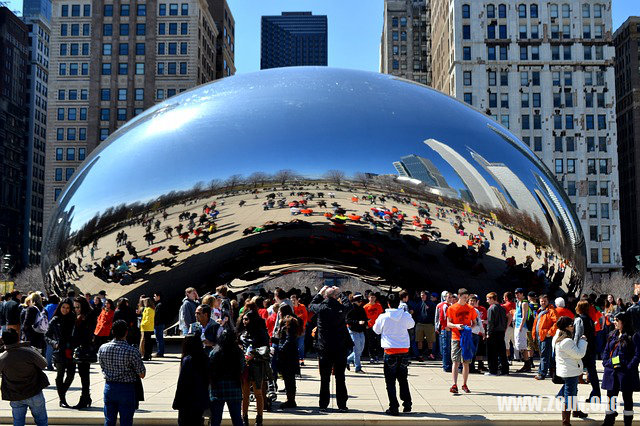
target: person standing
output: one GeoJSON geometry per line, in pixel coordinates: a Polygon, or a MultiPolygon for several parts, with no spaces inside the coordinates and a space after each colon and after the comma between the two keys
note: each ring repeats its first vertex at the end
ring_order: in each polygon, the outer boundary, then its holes
{"type": "Polygon", "coordinates": [[[198,294],[194,287],[188,287],[185,291],[185,298],[183,299],[181,307],[179,313],[179,325],[183,335],[189,334],[189,326],[197,321],[195,314],[196,309],[199,305],[198,300],[198,294]]]}
{"type": "Polygon", "coordinates": [[[486,295],[486,300],[490,307],[487,312],[488,317],[487,322],[487,334],[488,372],[484,375],[505,375],[509,374],[509,366],[506,351],[506,347],[504,344],[507,321],[507,316],[505,308],[498,303],[498,297],[495,292],[491,292],[486,295]],[[500,371],[497,370],[500,366],[500,371]]]}
{"type": "Polygon", "coordinates": [[[91,324],[88,316],[91,310],[90,306],[86,299],[82,296],[78,296],[73,300],[76,319],[72,334],[72,338],[74,350],[73,356],[78,368],[78,373],[81,380],[82,390],[81,397],[77,405],[72,408],[83,409],[91,406],[90,387],[90,366],[92,362],[96,362],[96,352],[93,343],[95,324],[91,324]]]}
{"type": "MultiPolygon", "coordinates": [[[[640,360],[640,333],[634,333],[633,320],[627,313],[619,313],[614,318],[614,330],[609,334],[603,355],[603,361],[604,371],[602,383],[602,388],[607,390],[607,398],[610,400],[621,392],[624,405],[624,424],[630,426],[633,421],[633,392],[640,391],[640,380],[638,370],[638,364],[640,360]]],[[[609,407],[605,412],[604,426],[610,426],[614,425],[617,413],[609,407]]]]}
{"type": "Polygon", "coordinates": [[[209,358],[210,405],[211,409],[211,426],[221,426],[224,406],[226,402],[233,426],[243,426],[241,411],[243,397],[242,392],[242,376],[245,365],[245,358],[237,343],[236,336],[231,327],[226,327],[219,339],[218,343],[211,352],[209,358]]]}
{"type": "Polygon", "coordinates": [[[346,322],[349,329],[349,333],[354,345],[352,353],[347,357],[347,369],[350,369],[350,363],[354,363],[356,373],[363,373],[361,362],[361,357],[365,342],[365,332],[367,328],[368,319],[365,311],[363,307],[364,301],[362,294],[357,293],[353,296],[352,303],[352,308],[346,315],[346,322]]]}
{"type": "Polygon", "coordinates": [[[39,350],[43,354],[45,354],[45,347],[44,332],[38,328],[38,322],[41,321],[43,315],[48,316],[42,305],[42,299],[39,293],[34,292],[27,297],[26,302],[27,307],[23,311],[23,318],[20,329],[22,334],[22,340],[30,343],[31,346],[39,350]]]}
{"type": "Polygon", "coordinates": [[[312,300],[309,306],[309,311],[315,313],[317,317],[318,339],[317,348],[321,382],[320,387],[319,403],[320,411],[326,411],[329,404],[330,394],[330,383],[332,371],[336,380],[335,388],[337,405],[340,412],[348,412],[347,404],[348,396],[345,380],[345,374],[347,354],[351,352],[353,343],[348,333],[345,320],[345,307],[336,299],[340,290],[336,287],[324,286],[312,300]]]}
{"type": "Polygon", "coordinates": [[[100,314],[97,319],[96,327],[94,331],[96,347],[100,348],[100,346],[108,341],[111,332],[111,328],[113,323],[113,319],[115,314],[115,307],[114,302],[110,299],[108,299],[104,302],[102,310],[100,314]]]}
{"type": "Polygon", "coordinates": [[[439,344],[442,361],[442,367],[444,372],[451,372],[452,367],[451,356],[451,331],[447,326],[447,322],[446,311],[452,302],[452,293],[443,290],[441,297],[441,302],[436,306],[435,321],[435,329],[439,339],[439,344]]]}
{"type": "Polygon", "coordinates": [[[399,299],[396,295],[392,294],[387,297],[388,309],[376,319],[373,329],[375,333],[381,335],[381,345],[384,350],[384,373],[389,403],[389,407],[385,412],[390,415],[399,415],[399,404],[396,394],[396,381],[399,383],[400,397],[403,402],[403,412],[410,412],[412,407],[412,401],[407,377],[408,377],[409,352],[410,342],[408,330],[416,326],[411,314],[399,308],[399,299]]]}
{"type": "Polygon", "coordinates": [[[6,324],[6,329],[14,329],[20,336],[20,327],[21,323],[20,318],[22,309],[20,305],[21,293],[18,291],[14,291],[10,293],[10,298],[5,301],[3,308],[6,324]]]}
{"type": "Polygon", "coordinates": [[[574,340],[574,324],[570,317],[560,317],[557,322],[557,331],[552,340],[552,344],[556,358],[556,375],[564,379],[564,383],[558,395],[564,398],[564,404],[562,412],[562,426],[570,426],[570,418],[572,408],[574,417],[584,418],[588,416],[577,409],[577,394],[578,378],[582,374],[583,368],[582,359],[585,355],[587,348],[587,344],[586,337],[581,336],[576,344],[574,340]]]}
{"type": "Polygon", "coordinates": [[[556,323],[558,319],[555,309],[549,302],[547,295],[544,294],[539,297],[540,306],[540,310],[534,321],[532,332],[532,338],[538,342],[540,353],[540,360],[538,373],[534,378],[537,380],[544,380],[552,366],[552,339],[555,334],[557,328],[556,323]]]}
{"type": "Polygon", "coordinates": [[[366,345],[368,349],[369,361],[372,363],[377,363],[379,359],[380,340],[378,336],[372,329],[376,319],[384,310],[378,301],[375,293],[371,292],[369,295],[369,303],[363,306],[368,318],[368,328],[366,332],[366,345]]]}
{"type": "Polygon", "coordinates": [[[453,364],[452,371],[454,385],[450,388],[450,393],[458,393],[457,381],[458,377],[458,370],[462,362],[463,383],[462,390],[467,393],[470,393],[467,383],[469,372],[470,363],[473,357],[473,353],[468,357],[464,357],[462,353],[463,350],[461,330],[465,329],[465,344],[467,338],[472,339],[470,327],[473,325],[477,318],[477,310],[468,304],[469,297],[469,293],[467,289],[461,288],[458,292],[458,302],[450,306],[447,310],[447,326],[452,329],[451,356],[453,364]]]}
{"type": "Polygon", "coordinates": [[[142,301],[142,317],[140,325],[141,337],[139,347],[144,361],[150,361],[153,347],[152,335],[153,333],[155,322],[155,306],[153,300],[150,298],[144,298],[142,301]]]}
{"type": "Polygon", "coordinates": [[[66,398],[66,392],[70,387],[74,379],[76,366],[73,356],[73,347],[72,336],[76,318],[73,308],[73,301],[70,299],[66,299],[59,304],[54,313],[45,336],[46,341],[53,348],[52,358],[57,372],[55,380],[56,388],[58,394],[60,407],[69,408],[66,398]]]}
{"type": "Polygon", "coordinates": [[[136,382],[145,377],[146,371],[139,350],[127,343],[128,324],[122,320],[114,321],[112,329],[114,339],[110,342],[103,345],[98,352],[98,360],[105,378],[104,395],[104,404],[105,426],[115,426],[119,412],[121,426],[132,426],[134,414],[137,405],[136,388],[136,382]]]}
{"type": "Polygon", "coordinates": [[[37,426],[48,426],[48,419],[45,400],[42,390],[50,384],[43,369],[47,367],[47,360],[33,348],[20,343],[18,333],[13,329],[7,329],[2,334],[2,340],[4,344],[4,351],[0,356],[0,375],[2,379],[1,388],[2,399],[10,402],[14,426],[24,426],[27,408],[31,411],[37,426]]]}
{"type": "Polygon", "coordinates": [[[428,351],[430,360],[436,359],[432,351],[435,338],[435,328],[434,324],[435,318],[435,310],[436,306],[429,298],[429,293],[423,289],[420,294],[421,300],[416,315],[415,338],[419,355],[418,356],[418,361],[424,361],[424,356],[428,351]],[[423,348],[425,339],[427,343],[427,349],[423,348]]]}
{"type": "Polygon", "coordinates": [[[162,296],[161,292],[157,291],[154,294],[155,309],[154,324],[154,332],[157,345],[157,350],[156,357],[163,357],[165,352],[164,341],[164,331],[166,320],[166,315],[165,308],[162,301],[162,296]]]}
{"type": "Polygon", "coordinates": [[[308,313],[305,305],[301,303],[299,299],[297,294],[293,293],[290,297],[290,299],[293,305],[294,313],[298,318],[300,322],[301,330],[301,334],[297,338],[298,357],[301,366],[304,366],[305,352],[305,339],[306,325],[308,321],[308,313]]]}
{"type": "Polygon", "coordinates": [[[514,324],[514,351],[521,353],[524,363],[523,367],[518,370],[517,373],[527,372],[531,372],[532,367],[532,363],[529,356],[527,337],[527,332],[528,330],[526,324],[528,316],[531,315],[528,303],[524,296],[524,289],[518,288],[516,291],[516,305],[513,322],[514,324]]]}
{"type": "Polygon", "coordinates": [[[172,406],[173,410],[178,410],[178,426],[203,425],[203,413],[209,403],[208,386],[208,378],[206,373],[208,365],[208,360],[207,355],[198,336],[194,335],[187,335],[184,339],[182,349],[182,355],[178,380],[174,400],[172,406]]]}
{"type": "Polygon", "coordinates": [[[585,300],[580,300],[576,307],[576,315],[574,319],[574,341],[580,338],[584,335],[587,340],[587,351],[583,359],[583,364],[587,372],[589,382],[592,388],[589,399],[596,397],[601,400],[601,394],[599,380],[596,368],[596,338],[594,325],[588,315],[589,307],[589,303],[585,300]]]}
{"type": "Polygon", "coordinates": [[[280,328],[278,334],[278,344],[277,348],[278,356],[278,367],[277,371],[282,375],[286,391],[287,400],[278,407],[281,409],[296,408],[297,406],[295,399],[296,395],[296,383],[295,376],[300,374],[300,366],[298,358],[297,340],[301,333],[301,327],[297,318],[292,315],[285,315],[285,311],[289,310],[293,313],[288,306],[284,305],[280,312],[283,316],[280,322],[280,328]]]}

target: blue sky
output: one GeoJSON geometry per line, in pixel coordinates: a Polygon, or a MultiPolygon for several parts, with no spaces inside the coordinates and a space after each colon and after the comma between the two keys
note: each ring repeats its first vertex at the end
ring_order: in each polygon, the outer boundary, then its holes
{"type": "MultiPolygon", "coordinates": [[[[329,32],[329,66],[374,71],[379,71],[379,51],[382,22],[383,0],[227,0],[236,20],[236,65],[238,74],[259,70],[260,58],[260,16],[265,15],[277,15],[284,11],[311,11],[317,15],[328,14],[329,32]]],[[[629,15],[640,15],[640,0],[613,0],[613,25],[616,29],[629,15]]],[[[8,7],[12,10],[22,10],[22,0],[8,0],[8,7]]]]}

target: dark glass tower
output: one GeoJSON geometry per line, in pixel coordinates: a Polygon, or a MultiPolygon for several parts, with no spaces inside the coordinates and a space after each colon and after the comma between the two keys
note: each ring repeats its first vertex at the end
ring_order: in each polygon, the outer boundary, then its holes
{"type": "Polygon", "coordinates": [[[263,16],[261,27],[261,69],[265,69],[292,66],[328,66],[327,29],[327,15],[321,15],[314,16],[311,12],[283,12],[281,16],[263,16]]]}

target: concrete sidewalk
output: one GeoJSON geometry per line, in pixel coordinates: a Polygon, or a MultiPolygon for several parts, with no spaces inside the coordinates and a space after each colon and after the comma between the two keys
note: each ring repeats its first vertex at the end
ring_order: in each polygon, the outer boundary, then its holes
{"type": "MultiPolygon", "coordinates": [[[[413,401],[413,413],[392,417],[383,414],[388,405],[382,364],[363,364],[364,374],[347,373],[347,385],[350,397],[348,402],[349,413],[339,413],[333,400],[327,413],[318,412],[319,376],[315,359],[308,359],[302,370],[302,378],[297,381],[297,397],[298,409],[265,413],[264,423],[268,425],[319,425],[323,424],[358,425],[415,425],[427,422],[431,425],[442,424],[479,424],[498,423],[513,425],[549,423],[559,424],[562,418],[552,398],[561,386],[552,383],[550,379],[539,381],[533,380],[533,374],[490,377],[478,374],[471,375],[469,381],[470,394],[452,395],[449,391],[452,382],[450,373],[444,373],[436,361],[422,363],[412,362],[409,368],[409,379],[413,401]],[[509,411],[499,411],[499,400],[511,396],[542,396],[541,405],[531,410],[509,411]]],[[[175,425],[177,421],[177,412],[171,409],[179,370],[179,355],[170,353],[167,357],[146,362],[148,376],[143,380],[145,391],[145,399],[136,413],[134,421],[136,425],[175,425]]],[[[91,391],[93,402],[91,408],[81,411],[60,408],[54,382],[56,372],[47,372],[52,385],[44,390],[51,424],[77,424],[86,425],[103,423],[103,380],[98,364],[91,367],[91,391]]],[[[590,407],[586,405],[582,410],[591,413],[587,421],[573,419],[573,424],[584,424],[604,418],[604,407],[590,407]]],[[[12,424],[11,410],[7,401],[1,401],[0,406],[0,424],[12,424]]],[[[80,380],[77,375],[67,397],[69,404],[76,404],[80,396],[80,380]]],[[[590,385],[579,385],[579,400],[584,401],[590,391],[590,385]]],[[[250,416],[252,425],[256,414],[252,405],[250,416]]],[[[514,372],[521,364],[516,362],[512,368],[514,372]]],[[[284,394],[278,393],[279,402],[284,399],[284,394]]],[[[225,424],[231,423],[225,412],[225,424]]]]}

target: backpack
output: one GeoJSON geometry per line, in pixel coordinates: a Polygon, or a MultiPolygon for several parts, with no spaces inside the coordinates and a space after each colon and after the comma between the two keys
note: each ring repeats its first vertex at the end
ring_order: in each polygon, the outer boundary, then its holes
{"type": "Polygon", "coordinates": [[[47,316],[46,312],[39,311],[36,317],[36,319],[33,326],[34,331],[38,333],[43,334],[47,332],[49,324],[48,316],[47,316]]]}

